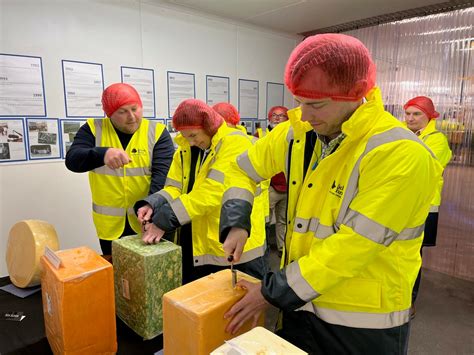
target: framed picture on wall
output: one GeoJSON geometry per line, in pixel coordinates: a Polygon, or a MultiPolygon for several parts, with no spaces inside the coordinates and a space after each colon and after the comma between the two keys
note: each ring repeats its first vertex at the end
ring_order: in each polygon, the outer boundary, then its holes
{"type": "Polygon", "coordinates": [[[37,119],[27,118],[26,121],[27,136],[28,136],[29,159],[34,160],[51,159],[60,158],[61,154],[60,153],[61,137],[59,133],[59,120],[56,118],[47,118],[37,119]]]}
{"type": "Polygon", "coordinates": [[[1,84],[0,117],[46,117],[46,106],[43,73],[42,58],[40,57],[10,54],[0,54],[0,80],[1,84]]]}
{"type": "Polygon", "coordinates": [[[241,118],[246,119],[258,119],[259,99],[259,82],[255,80],[239,79],[238,104],[238,108],[241,118]]]}
{"type": "Polygon", "coordinates": [[[167,72],[168,92],[168,117],[172,118],[177,107],[183,100],[191,98],[195,98],[195,75],[191,73],[175,72],[169,71],[167,72]]]}
{"type": "Polygon", "coordinates": [[[230,103],[230,78],[228,77],[206,75],[206,102],[210,107],[220,102],[225,102],[230,103]]]}
{"type": "Polygon", "coordinates": [[[27,160],[25,129],[24,118],[0,118],[0,163],[5,163],[23,161],[27,160]]]}
{"type": "Polygon", "coordinates": [[[155,92],[154,69],[149,69],[121,66],[121,74],[122,82],[128,84],[132,86],[136,89],[139,94],[142,101],[143,107],[143,117],[148,118],[156,118],[155,107],[155,92]]]}
{"type": "Polygon", "coordinates": [[[273,107],[276,106],[284,106],[284,85],[281,83],[267,82],[266,103],[266,108],[265,115],[267,115],[269,110],[273,107]]]}
{"type": "Polygon", "coordinates": [[[78,120],[80,119],[71,120],[69,119],[60,119],[60,130],[62,138],[61,151],[61,157],[64,159],[74,140],[75,136],[82,125],[86,123],[85,119],[78,120]]]}
{"type": "Polygon", "coordinates": [[[103,118],[104,114],[101,101],[104,85],[103,68],[102,64],[67,60],[62,60],[62,67],[64,91],[66,117],[77,118],[81,118],[85,117],[92,118],[103,118]]]}

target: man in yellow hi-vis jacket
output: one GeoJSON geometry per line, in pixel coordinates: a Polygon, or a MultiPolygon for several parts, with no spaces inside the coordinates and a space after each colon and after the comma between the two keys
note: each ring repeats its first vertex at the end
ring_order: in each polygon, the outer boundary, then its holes
{"type": "MultiPolygon", "coordinates": [[[[238,282],[249,292],[224,315],[231,319],[226,331],[235,332],[244,320],[253,318],[255,322],[259,314],[270,303],[284,311],[280,335],[309,353],[345,354],[350,353],[397,354],[406,352],[408,339],[411,292],[421,261],[419,251],[423,236],[423,228],[441,171],[440,165],[419,139],[396,119],[384,110],[379,89],[375,87],[375,68],[367,48],[356,38],[340,34],[325,34],[309,37],[297,46],[290,56],[285,73],[285,83],[300,104],[299,108],[288,111],[290,129],[281,124],[237,159],[238,164],[247,175],[259,182],[283,170],[288,177],[291,158],[285,139],[295,145],[301,144],[300,139],[311,127],[317,134],[322,149],[314,152],[300,190],[294,216],[287,222],[293,233],[286,235],[283,266],[280,271],[266,274],[261,284],[238,282]]],[[[289,179],[289,184],[300,182],[289,179]]]]}
{"type": "Polygon", "coordinates": [[[103,255],[111,255],[111,241],[122,236],[140,233],[141,227],[133,210],[133,206],[135,202],[163,188],[174,151],[173,144],[170,135],[163,124],[144,119],[142,102],[138,93],[131,85],[116,82],[105,89],[102,96],[102,104],[107,117],[103,119],[90,119],[78,131],[66,156],[66,165],[69,170],[76,172],[89,172],[89,179],[92,196],[92,214],[103,255]]]}
{"type": "MultiPolygon", "coordinates": [[[[413,132],[427,145],[437,158],[444,169],[451,159],[452,153],[449,147],[447,138],[444,134],[436,129],[436,120],[439,116],[431,99],[424,96],[419,96],[409,100],[404,106],[405,114],[405,122],[408,128],[413,132]]],[[[425,223],[424,237],[422,247],[431,247],[436,245],[439,209],[444,181],[442,175],[439,180],[438,187],[432,202],[429,214],[425,223]]],[[[411,317],[415,316],[415,309],[414,305],[416,300],[421,280],[421,267],[413,289],[411,317]]]]}
{"type": "Polygon", "coordinates": [[[242,253],[235,254],[235,267],[243,271],[261,279],[267,267],[263,257],[265,250],[265,218],[263,205],[264,201],[258,197],[259,191],[254,196],[246,190],[234,187],[240,179],[249,180],[231,168],[230,162],[235,161],[236,157],[253,144],[246,135],[227,126],[222,117],[210,107],[200,100],[188,99],[181,102],[173,116],[173,125],[181,133],[175,138],[179,148],[175,153],[166,181],[164,189],[138,202],[135,206],[139,220],[146,222],[142,239],[147,243],[158,242],[164,232],[180,228],[178,242],[183,248],[183,284],[227,267],[229,263],[225,254],[223,244],[235,249],[234,240],[244,245],[242,253]],[[237,227],[246,232],[244,241],[229,234],[225,239],[219,239],[219,227],[222,203],[226,208],[229,227],[237,227]],[[247,231],[250,235],[247,241],[247,231]]]}

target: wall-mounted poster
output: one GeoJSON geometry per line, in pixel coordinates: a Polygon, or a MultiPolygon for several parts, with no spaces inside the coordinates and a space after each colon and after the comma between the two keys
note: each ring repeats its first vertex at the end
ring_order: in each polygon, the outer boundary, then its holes
{"type": "Polygon", "coordinates": [[[28,136],[29,156],[30,160],[49,159],[60,158],[60,140],[58,119],[47,118],[41,119],[33,119],[27,118],[27,130],[28,136]]]}
{"type": "Polygon", "coordinates": [[[79,129],[87,120],[69,120],[61,119],[60,121],[62,140],[62,150],[61,154],[62,158],[65,158],[68,151],[74,140],[76,134],[79,129]]]}
{"type": "Polygon", "coordinates": [[[46,117],[46,107],[42,63],[41,57],[5,54],[0,54],[0,117],[22,117],[26,116],[35,117],[46,117]]]}
{"type": "Polygon", "coordinates": [[[239,79],[239,111],[241,118],[252,119],[258,119],[259,92],[259,82],[254,80],[239,79]]]}
{"type": "Polygon", "coordinates": [[[268,114],[268,112],[272,107],[277,106],[284,106],[284,84],[280,83],[267,82],[266,108],[266,114],[268,114]]]}
{"type": "Polygon", "coordinates": [[[72,117],[104,118],[101,100],[104,87],[103,71],[102,64],[73,61],[66,60],[62,60],[63,79],[66,116],[72,117]]]}
{"type": "Polygon", "coordinates": [[[122,82],[128,84],[132,86],[136,89],[139,94],[142,101],[143,107],[143,117],[148,118],[156,118],[155,109],[155,92],[154,73],[153,69],[149,69],[128,67],[122,66],[121,69],[122,82]]]}
{"type": "Polygon", "coordinates": [[[191,98],[195,98],[195,78],[194,74],[168,71],[167,73],[168,83],[168,117],[172,118],[177,107],[183,100],[191,98]]]}
{"type": "Polygon", "coordinates": [[[208,75],[206,77],[206,101],[208,105],[212,106],[220,102],[230,102],[230,81],[229,77],[214,76],[208,75]]]}
{"type": "Polygon", "coordinates": [[[0,163],[21,161],[25,161],[27,159],[26,148],[26,144],[24,124],[24,120],[20,118],[2,118],[0,121],[0,163]]]}

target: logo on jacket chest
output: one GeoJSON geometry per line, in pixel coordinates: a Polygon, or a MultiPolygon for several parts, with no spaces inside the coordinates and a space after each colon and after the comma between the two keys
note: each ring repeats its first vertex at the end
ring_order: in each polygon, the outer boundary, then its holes
{"type": "Polygon", "coordinates": [[[339,197],[340,198],[342,197],[344,189],[344,186],[340,184],[339,184],[334,180],[332,184],[329,192],[335,196],[339,197]]]}
{"type": "Polygon", "coordinates": [[[144,149],[142,149],[132,148],[131,151],[130,150],[132,156],[134,156],[143,155],[147,153],[148,152],[144,149]]]}

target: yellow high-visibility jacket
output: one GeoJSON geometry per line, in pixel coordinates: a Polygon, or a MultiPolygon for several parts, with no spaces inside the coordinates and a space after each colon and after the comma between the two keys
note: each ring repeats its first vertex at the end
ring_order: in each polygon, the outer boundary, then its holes
{"type": "MultiPolygon", "coordinates": [[[[133,208],[134,204],[148,195],[151,181],[151,169],[154,146],[165,129],[165,125],[147,120],[142,118],[140,126],[134,134],[125,150],[132,162],[120,169],[111,169],[105,165],[95,169],[89,172],[89,179],[92,196],[93,208],[93,219],[99,239],[112,240],[119,238],[124,229],[126,216],[128,216],[129,223],[135,232],[139,233],[141,228],[133,208]]],[[[107,147],[122,148],[119,138],[109,118],[103,119],[88,119],[87,122],[96,139],[96,147],[107,147]]]]}
{"type": "MultiPolygon", "coordinates": [[[[449,147],[447,139],[445,135],[441,132],[436,129],[436,123],[433,118],[423,130],[419,136],[419,137],[431,150],[435,155],[444,169],[447,165],[451,159],[452,153],[449,147]]],[[[441,203],[441,197],[444,181],[442,176],[441,176],[435,196],[431,204],[430,212],[437,212],[441,203]]]]}
{"type": "Polygon", "coordinates": [[[178,148],[174,156],[167,178],[164,189],[145,199],[154,209],[153,222],[163,230],[168,231],[191,222],[192,226],[193,257],[194,267],[208,264],[217,265],[228,265],[222,245],[224,241],[219,239],[219,227],[229,229],[233,226],[247,229],[250,233],[241,258],[238,264],[247,262],[264,255],[265,249],[265,221],[263,199],[255,197],[247,190],[232,187],[239,184],[238,179],[249,179],[240,174],[235,163],[236,157],[252,145],[251,140],[244,134],[232,128],[223,123],[212,138],[210,148],[205,160],[201,163],[201,155],[194,161],[196,165],[193,188],[188,192],[188,187],[192,162],[191,148],[186,139],[179,134],[176,138],[178,148]],[[236,216],[245,213],[250,217],[242,224],[238,225],[230,223],[236,216]],[[221,222],[221,205],[228,206],[229,216],[228,220],[221,222]]]}
{"type": "MultiPolygon", "coordinates": [[[[346,136],[334,153],[319,161],[318,149],[314,155],[308,171],[301,185],[294,214],[287,223],[292,232],[287,235],[284,268],[278,272],[266,275],[262,283],[262,292],[265,298],[274,305],[287,310],[304,310],[312,312],[328,323],[358,328],[391,328],[408,322],[411,303],[411,293],[421,262],[419,251],[423,238],[424,225],[442,168],[429,149],[396,119],[384,110],[379,89],[375,88],[367,96],[367,102],[360,106],[342,126],[342,131],[346,136]]],[[[301,109],[288,110],[291,128],[286,130],[283,123],[238,158],[238,165],[257,182],[284,170],[290,185],[301,183],[292,179],[287,167],[292,165],[289,145],[299,145],[310,124],[301,121],[301,109]]]]}

